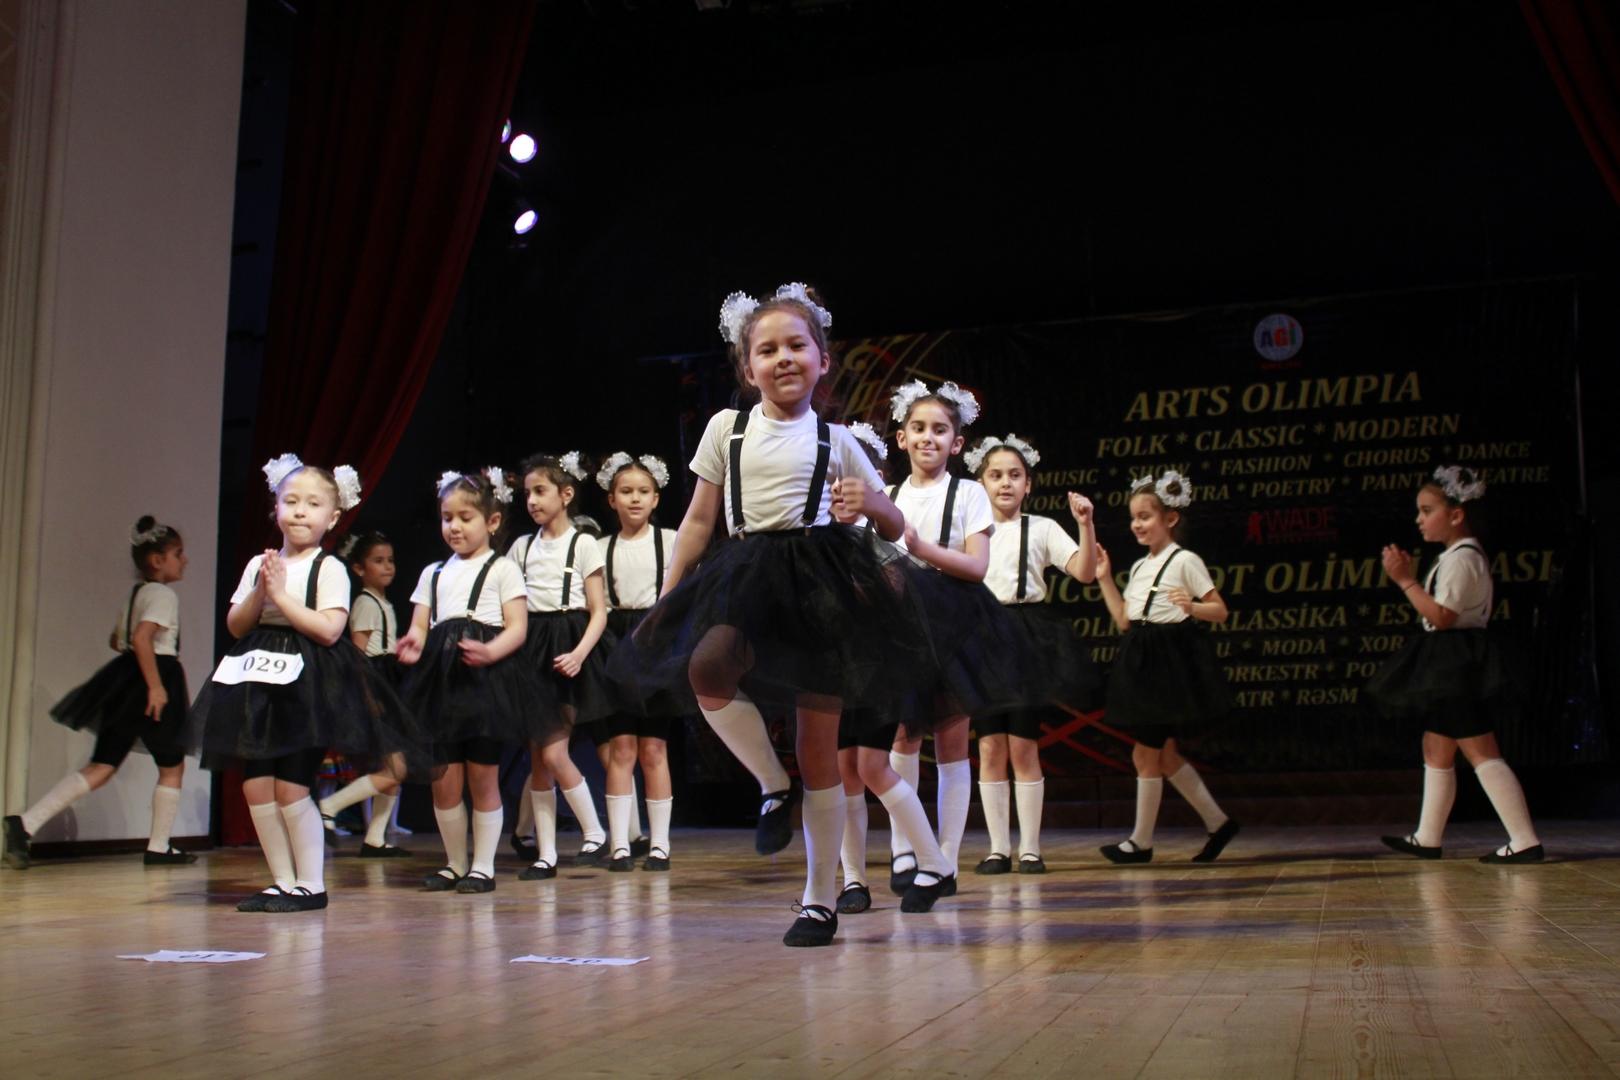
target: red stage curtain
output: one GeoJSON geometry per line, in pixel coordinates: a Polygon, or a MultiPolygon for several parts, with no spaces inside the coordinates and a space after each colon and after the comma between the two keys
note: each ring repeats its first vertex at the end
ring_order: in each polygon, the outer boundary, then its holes
{"type": "Polygon", "coordinates": [[[1554,79],[1589,150],[1612,195],[1620,202],[1620,33],[1620,20],[1613,0],[1520,0],[1520,6],[1554,79]]]}
{"type": "MultiPolygon", "coordinates": [[[[253,436],[254,464],[288,450],[321,465],[353,464],[369,490],[377,484],[405,429],[436,356],[460,284],[500,152],[499,136],[525,58],[534,10],[533,0],[483,0],[474,4],[435,0],[322,0],[300,6],[299,64],[292,98],[265,359],[253,436]]],[[[255,838],[237,778],[226,776],[221,807],[221,840],[245,844],[255,838]]],[[[264,503],[249,497],[238,530],[239,565],[268,542],[264,503]]]]}

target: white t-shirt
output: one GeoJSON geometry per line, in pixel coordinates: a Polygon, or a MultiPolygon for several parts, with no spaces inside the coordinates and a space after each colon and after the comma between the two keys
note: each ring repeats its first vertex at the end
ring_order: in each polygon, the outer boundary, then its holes
{"type": "Polygon", "coordinates": [[[1164,624],[1177,623],[1190,618],[1182,609],[1168,600],[1167,591],[1173,587],[1181,587],[1196,601],[1215,587],[1206,565],[1200,557],[1172,542],[1159,553],[1138,560],[1131,568],[1128,582],[1123,592],[1127,618],[1133,622],[1142,621],[1154,580],[1173,552],[1181,552],[1170,564],[1159,584],[1159,591],[1147,612],[1145,622],[1164,624]]]}
{"type": "MultiPolygon", "coordinates": [[[[489,551],[468,561],[455,554],[443,563],[438,583],[437,622],[470,615],[475,621],[496,627],[504,627],[503,604],[511,600],[525,598],[527,594],[521,572],[514,563],[489,551]],[[476,610],[469,614],[467,607],[472,588],[484,563],[494,560],[479,596],[476,610]]],[[[441,564],[432,564],[425,568],[411,597],[411,602],[431,609],[434,570],[441,564]]]]}
{"type": "Polygon", "coordinates": [[[556,538],[525,536],[516,540],[509,549],[508,558],[519,566],[527,585],[529,612],[549,612],[586,609],[585,578],[603,568],[604,559],[597,539],[571,528],[556,538]],[[568,551],[574,543],[574,560],[569,577],[569,596],[565,605],[562,594],[568,551]]]}
{"type": "MultiPolygon", "coordinates": [[[[321,562],[320,575],[317,584],[315,610],[349,609],[351,592],[350,579],[339,558],[329,556],[321,562]]],[[[311,566],[318,552],[313,550],[295,559],[284,560],[286,571],[285,592],[300,601],[305,600],[311,566]]],[[[251,558],[231,599],[232,605],[244,601],[254,593],[263,555],[251,558]]],[[[261,610],[259,625],[290,626],[289,622],[272,600],[267,598],[261,610]]]]}
{"type": "MultiPolygon", "coordinates": [[[[740,459],[744,528],[747,533],[801,529],[817,454],[817,416],[812,409],[795,421],[777,421],[764,416],[760,405],[753,406],[743,440],[740,459]]],[[[734,535],[729,477],[730,446],[737,410],[725,409],[712,416],[690,465],[692,472],[722,489],[724,498],[723,514],[728,532],[734,535]]],[[[885,486],[861,445],[842,425],[830,424],[830,450],[827,476],[813,526],[834,523],[830,513],[832,481],[847,476],[859,478],[875,489],[885,486]]]]}
{"type": "Polygon", "coordinates": [[[398,640],[397,615],[392,603],[384,596],[366,587],[354,600],[349,621],[349,631],[370,631],[364,654],[370,657],[385,655],[392,651],[398,640]]]}
{"type": "MultiPolygon", "coordinates": [[[[915,528],[919,536],[931,542],[939,541],[945,502],[951,478],[947,475],[927,487],[916,487],[909,476],[899,485],[894,500],[909,526],[915,528]]],[[[967,536],[987,531],[994,533],[994,516],[989,498],[982,485],[969,479],[959,479],[953,508],[948,548],[954,551],[964,551],[967,536]]],[[[903,536],[895,543],[905,548],[903,536]]]]}
{"type": "Polygon", "coordinates": [[[1042,602],[1046,596],[1045,568],[1050,567],[1064,573],[1068,563],[1079,550],[1079,544],[1055,521],[1044,516],[1023,514],[1019,521],[1004,523],[995,530],[990,543],[988,568],[984,581],[1002,604],[1042,602]],[[1026,579],[1026,593],[1022,601],[1017,599],[1018,571],[1024,522],[1028,522],[1028,565],[1026,579]]]}
{"type": "Polygon", "coordinates": [[[160,628],[153,638],[153,650],[156,655],[173,656],[178,655],[179,611],[178,598],[173,589],[163,583],[145,582],[134,593],[132,609],[128,603],[118,612],[115,625],[115,634],[119,653],[129,651],[130,645],[128,633],[144,622],[154,623],[160,628]]]}
{"type": "MultiPolygon", "coordinates": [[[[1439,604],[1459,615],[1451,628],[1460,630],[1484,628],[1488,624],[1493,598],[1493,587],[1488,560],[1473,539],[1465,539],[1454,542],[1442,553],[1429,573],[1425,588],[1439,604]]],[[[1432,631],[1436,628],[1426,618],[1421,620],[1425,630],[1432,631]]]]}
{"type": "MultiPolygon", "coordinates": [[[[658,599],[657,564],[654,543],[654,528],[648,527],[635,541],[616,538],[603,542],[604,561],[609,544],[613,545],[612,582],[607,582],[610,606],[622,609],[638,610],[652,607],[658,599]],[[615,594],[619,603],[611,603],[615,594]]],[[[666,575],[674,553],[676,530],[662,528],[656,530],[663,540],[663,563],[666,575]]]]}

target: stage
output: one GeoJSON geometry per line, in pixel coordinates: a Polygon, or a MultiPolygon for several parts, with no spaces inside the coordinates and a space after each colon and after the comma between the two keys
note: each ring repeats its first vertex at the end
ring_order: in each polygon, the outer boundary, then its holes
{"type": "MultiPolygon", "coordinates": [[[[1620,1071],[1620,825],[1552,822],[1541,833],[1555,860],[1538,866],[1486,867],[1473,858],[1500,840],[1490,825],[1455,826],[1439,864],[1380,854],[1375,828],[1249,829],[1214,866],[1187,863],[1200,838],[1190,829],[1161,830],[1152,866],[1115,869],[1094,853],[1117,834],[1066,830],[1047,837],[1048,876],[974,877],[978,835],[960,893],[928,915],[905,915],[881,886],[870,913],[843,917],[833,948],[791,951],[778,944],[803,881],[800,841],[772,860],[755,857],[742,831],[678,831],[671,874],[565,870],[555,882],[519,883],[510,855],[498,863],[499,890],[483,897],[420,893],[414,883],[436,865],[436,836],[405,838],[421,858],[362,862],[351,838],[327,865],[332,904],[323,914],[239,915],[233,904],[264,877],[256,849],[212,851],[193,867],[145,870],[136,856],[59,859],[0,874],[0,1016],[7,1076],[442,1075],[1026,1076],[1612,1075],[1620,1071]],[[204,948],[264,952],[265,958],[221,965],[152,964],[118,955],[204,948]],[[509,963],[527,955],[649,959],[623,968],[509,963]]],[[[886,833],[872,832],[873,884],[886,883],[886,833]]]]}

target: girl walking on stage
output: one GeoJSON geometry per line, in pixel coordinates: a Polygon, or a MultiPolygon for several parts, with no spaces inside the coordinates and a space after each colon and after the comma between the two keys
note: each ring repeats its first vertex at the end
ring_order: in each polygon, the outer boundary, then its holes
{"type": "Polygon", "coordinates": [[[1395,719],[1423,724],[1422,749],[1425,766],[1422,808],[1417,831],[1402,837],[1384,836],[1382,842],[1396,851],[1428,859],[1441,858],[1443,833],[1456,794],[1455,755],[1460,746],[1508,833],[1508,842],[1479,860],[1486,863],[1542,862],[1544,856],[1518,779],[1501,755],[1495,734],[1497,725],[1516,714],[1522,703],[1517,679],[1487,629],[1494,600],[1489,561],[1475,535],[1486,483],[1467,467],[1440,467],[1418,491],[1416,523],[1423,541],[1445,545],[1422,585],[1416,580],[1410,554],[1391,544],[1381,553],[1384,571],[1420,615],[1423,632],[1416,634],[1374,674],[1366,689],[1381,712],[1395,719]]]}
{"type": "Polygon", "coordinates": [[[1229,710],[1231,695],[1208,638],[1196,629],[1197,621],[1224,622],[1229,613],[1201,558],[1174,541],[1194,492],[1188,479],[1169,470],[1156,480],[1147,476],[1132,482],[1129,504],[1132,534],[1149,554],[1132,565],[1123,594],[1119,591],[1106,550],[1098,545],[1097,578],[1110,613],[1122,636],[1108,684],[1108,720],[1138,740],[1132,754],[1138,777],[1135,827],[1127,841],[1102,847],[1102,854],[1114,863],[1149,863],[1165,777],[1201,817],[1209,837],[1193,862],[1213,862],[1240,830],[1239,824],[1220,809],[1192,764],[1180,755],[1177,744],[1229,710]]]}
{"type": "Polygon", "coordinates": [[[991,853],[975,868],[978,874],[991,875],[1011,872],[1010,807],[1016,805],[1020,829],[1017,872],[1027,874],[1045,873],[1040,838],[1045,785],[1039,755],[1040,722],[1054,701],[1072,706],[1088,697],[1099,679],[1087,647],[1077,636],[1070,621],[1047,604],[1046,570],[1051,567],[1085,584],[1094,580],[1096,548],[1091,501],[1076,493],[1068,493],[1069,508],[1078,528],[1078,544],[1052,519],[1022,512],[1041,455],[1032,444],[1010,433],[1005,438],[987,437],[963,458],[989,495],[995,521],[985,582],[1000,603],[1017,618],[1042,660],[1059,679],[1045,698],[1027,698],[1016,708],[974,717],[979,740],[980,796],[990,837],[991,853]],[[1016,799],[1009,799],[1009,787],[1016,789],[1016,799]],[[1009,785],[1009,762],[1014,782],[1009,785]]]}
{"type": "Polygon", "coordinates": [[[178,807],[187,746],[185,717],[189,699],[184,672],[177,657],[180,641],[178,597],[170,586],[182,579],[188,561],[179,532],[144,515],[130,532],[130,553],[139,577],[115,623],[110,643],[117,656],[50,710],[53,718],[68,727],[96,732],[97,738],[89,763],[59,780],[44,797],[21,814],[4,818],[4,861],[14,869],[26,869],[30,865],[29,840],[46,822],[113,778],[138,739],[159,771],[152,799],[152,822],[144,862],[147,867],[195,863],[197,856],[174,849],[169,840],[178,807]]]}

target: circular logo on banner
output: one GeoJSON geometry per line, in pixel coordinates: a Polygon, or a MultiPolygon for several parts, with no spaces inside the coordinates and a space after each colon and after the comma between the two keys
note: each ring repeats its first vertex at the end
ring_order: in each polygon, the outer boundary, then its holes
{"type": "Polygon", "coordinates": [[[1303,328],[1293,317],[1285,314],[1272,314],[1261,320],[1254,330],[1254,347],[1266,361],[1277,362],[1289,360],[1299,352],[1303,342],[1303,328]]]}

